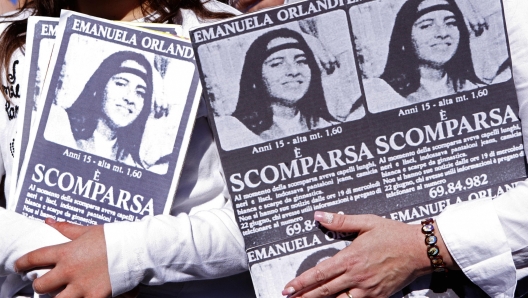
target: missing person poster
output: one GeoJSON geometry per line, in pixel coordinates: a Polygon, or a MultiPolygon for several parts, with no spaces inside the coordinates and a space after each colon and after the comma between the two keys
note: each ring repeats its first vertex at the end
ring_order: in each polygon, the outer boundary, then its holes
{"type": "MultiPolygon", "coordinates": [[[[38,108],[42,106],[42,97],[40,96],[54,45],[56,31],[59,20],[58,18],[42,17],[37,17],[33,16],[28,18],[28,24],[26,36],[26,61],[30,61],[25,65],[24,78],[27,80],[23,86],[28,86],[25,92],[26,96],[26,102],[20,117],[17,131],[21,132],[21,137],[16,139],[16,148],[21,148],[14,161],[13,173],[13,177],[19,177],[20,169],[22,165],[30,135],[38,108]]],[[[13,179],[12,193],[11,196],[15,194],[17,179],[13,179]]]]}
{"type": "Polygon", "coordinates": [[[442,0],[309,0],[246,15],[193,29],[191,35],[225,175],[240,229],[244,237],[258,297],[278,297],[285,283],[296,275],[301,260],[314,251],[343,247],[343,242],[334,240],[348,236],[320,230],[313,221],[313,212],[319,210],[352,214],[373,213],[404,222],[414,222],[439,214],[447,205],[500,195],[526,176],[522,138],[501,0],[442,0]],[[282,278],[275,267],[292,271],[282,278]]]}
{"type": "MultiPolygon", "coordinates": [[[[59,23],[59,18],[43,17],[32,16],[28,18],[28,27],[26,35],[26,59],[31,62],[25,65],[25,73],[29,75],[23,77],[28,81],[23,85],[27,86],[26,92],[27,96],[26,105],[22,114],[18,129],[21,133],[21,137],[15,140],[17,143],[16,148],[21,148],[21,152],[16,156],[14,169],[17,173],[13,173],[14,177],[19,177],[20,169],[22,165],[32,128],[34,127],[35,116],[39,105],[43,104],[42,102],[38,103],[37,100],[42,101],[41,93],[45,76],[49,65],[56,35],[56,30],[59,23]]],[[[123,25],[131,25],[143,28],[167,33],[176,36],[181,36],[182,31],[181,25],[138,23],[127,22],[123,25]]],[[[15,195],[17,180],[13,180],[14,185],[11,188],[13,192],[11,196],[15,195]]]]}
{"type": "Polygon", "coordinates": [[[42,220],[48,217],[79,224],[99,224],[122,220],[134,221],[148,215],[167,213],[170,208],[188,144],[199,101],[201,89],[190,42],[169,35],[111,22],[64,10],[56,31],[57,38],[42,93],[46,101],[38,111],[36,132],[31,135],[18,186],[16,211],[29,217],[42,220]]]}
{"type": "MultiPolygon", "coordinates": [[[[33,16],[28,18],[28,27],[26,35],[26,58],[30,63],[26,64],[25,73],[29,74],[25,76],[27,89],[25,94],[27,94],[26,106],[24,108],[23,119],[20,123],[18,131],[22,131],[22,136],[16,140],[19,144],[15,146],[21,149],[21,153],[17,155],[16,163],[14,177],[18,177],[28,143],[30,133],[34,123],[35,116],[38,106],[37,99],[41,98],[40,95],[52,53],[57,27],[59,22],[59,18],[42,17],[33,16]]],[[[135,23],[127,22],[123,25],[131,25],[143,28],[167,33],[176,36],[181,36],[182,30],[180,25],[141,23],[135,23]]],[[[14,196],[16,189],[16,183],[12,188],[14,196]]]]}

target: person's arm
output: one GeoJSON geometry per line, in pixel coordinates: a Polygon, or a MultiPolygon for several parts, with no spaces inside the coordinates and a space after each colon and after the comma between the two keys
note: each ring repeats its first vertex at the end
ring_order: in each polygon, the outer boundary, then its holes
{"type": "Polygon", "coordinates": [[[437,220],[438,227],[444,242],[455,261],[469,279],[492,297],[513,297],[516,284],[516,268],[526,267],[528,262],[520,257],[515,265],[512,256],[512,252],[519,252],[524,250],[525,258],[528,251],[528,235],[526,231],[528,208],[525,198],[528,193],[528,182],[525,181],[495,200],[487,199],[450,206],[444,210],[437,220]]]}
{"type": "MultiPolygon", "coordinates": [[[[339,252],[333,257],[323,261],[286,284],[281,294],[292,298],[297,297],[309,298],[316,297],[326,297],[338,293],[338,298],[347,298],[346,290],[354,297],[388,297],[408,284],[418,277],[432,272],[431,264],[426,252],[425,238],[421,231],[421,225],[411,225],[373,215],[342,215],[317,211],[314,217],[323,227],[334,231],[359,233],[350,245],[339,252]]],[[[441,235],[436,233],[441,254],[447,267],[451,269],[457,268],[442,241],[441,235]]]]}
{"type": "Polygon", "coordinates": [[[63,243],[69,240],[54,229],[40,222],[26,218],[26,217],[17,213],[0,208],[0,240],[0,272],[0,276],[8,276],[3,285],[0,281],[2,295],[8,295],[5,297],[11,297],[17,293],[21,288],[27,285],[29,281],[46,274],[49,270],[47,269],[40,269],[17,272],[15,267],[15,261],[24,254],[42,247],[63,243]],[[22,278],[16,276],[14,276],[18,273],[22,278]]]}
{"type": "MultiPolygon", "coordinates": [[[[162,215],[146,218],[139,222],[127,222],[106,224],[103,229],[75,226],[63,223],[50,223],[73,240],[67,244],[40,249],[27,254],[17,261],[21,269],[27,270],[31,268],[56,265],[46,276],[35,280],[34,286],[42,292],[52,292],[65,286],[69,295],[85,296],[96,295],[117,295],[133,288],[141,282],[145,284],[155,284],[185,281],[193,279],[208,279],[231,275],[247,270],[247,260],[244,249],[243,240],[236,223],[220,165],[218,153],[206,117],[205,105],[201,105],[186,159],[179,182],[178,189],[170,215],[162,215]],[[100,284],[94,288],[91,284],[100,284]]],[[[188,35],[188,29],[198,25],[200,21],[191,10],[181,9],[184,35],[188,35]]],[[[238,14],[235,9],[215,1],[210,1],[203,4],[212,11],[227,11],[238,14]]]]}
{"type": "Polygon", "coordinates": [[[228,197],[224,180],[222,176],[218,153],[205,117],[197,120],[172,211],[173,216],[164,215],[146,218],[142,222],[131,223],[127,222],[105,225],[105,236],[107,244],[110,273],[114,295],[127,291],[139,283],[154,285],[166,282],[178,282],[192,280],[217,278],[235,274],[247,270],[247,262],[244,249],[243,239],[235,221],[231,201],[228,197]],[[123,253],[128,256],[123,259],[123,253]]]}
{"type": "Polygon", "coordinates": [[[167,216],[160,216],[149,218],[140,224],[132,223],[125,223],[105,226],[105,234],[108,245],[109,267],[111,271],[112,293],[116,295],[130,290],[140,283],[151,285],[157,285],[167,282],[180,282],[185,281],[218,278],[242,272],[248,268],[241,236],[233,222],[233,216],[229,208],[198,212],[194,215],[181,214],[177,217],[167,216]],[[128,256],[123,259],[123,253],[128,256]]]}
{"type": "MultiPolygon", "coordinates": [[[[459,265],[467,276],[488,294],[494,297],[513,297],[513,292],[520,269],[528,268],[528,235],[526,228],[528,224],[528,200],[528,182],[523,181],[514,189],[493,200],[481,200],[450,206],[438,217],[439,242],[442,255],[450,267],[455,268],[459,265]]],[[[390,223],[378,217],[368,217],[363,221],[360,217],[348,216],[348,224],[344,226],[346,231],[359,231],[360,235],[351,245],[333,257],[291,281],[286,285],[283,294],[299,294],[304,293],[304,297],[323,297],[329,292],[335,293],[353,288],[350,292],[354,297],[368,297],[389,296],[431,267],[423,252],[423,235],[411,236],[417,233],[415,226],[396,223],[390,223]],[[411,259],[409,253],[416,256],[411,259]]],[[[519,0],[506,0],[504,4],[513,64],[514,79],[520,108],[520,116],[522,120],[524,143],[528,145],[528,44],[528,2],[519,0]]],[[[329,228],[339,228],[334,224],[322,224],[329,228]]],[[[347,298],[346,292],[338,298],[347,298]]]]}
{"type": "MultiPolygon", "coordinates": [[[[431,272],[432,268],[425,252],[424,238],[419,225],[409,225],[370,215],[351,216],[317,212],[315,218],[325,227],[331,230],[346,232],[359,232],[358,237],[347,247],[333,257],[319,264],[288,283],[282,295],[310,297],[322,297],[348,290],[354,297],[388,297],[421,275],[431,272]]],[[[483,199],[449,206],[438,216],[436,233],[441,254],[448,268],[453,269],[461,268],[469,279],[492,297],[513,297],[519,271],[515,270],[528,268],[528,234],[526,230],[528,223],[528,204],[526,198],[528,191],[528,181],[524,181],[495,200],[483,199]]],[[[346,298],[347,294],[341,294],[338,298],[346,298]]]]}
{"type": "MultiPolygon", "coordinates": [[[[449,249],[464,272],[471,280],[490,295],[509,297],[513,296],[516,278],[521,278],[519,269],[528,268],[528,234],[526,230],[528,223],[528,206],[526,199],[528,192],[528,181],[520,182],[516,188],[493,200],[489,200],[458,206],[453,206],[445,210],[438,219],[439,228],[449,249]],[[477,224],[478,229],[467,235],[468,223],[477,224]],[[487,241],[490,237],[494,241],[487,241]]],[[[523,130],[524,145],[528,143],[528,24],[526,20],[528,16],[528,2],[520,0],[505,0],[504,5],[512,62],[512,67],[516,91],[519,103],[519,113],[523,130]]],[[[528,150],[528,146],[525,145],[525,155],[528,150]]]]}
{"type": "Polygon", "coordinates": [[[66,286],[69,294],[80,296],[99,291],[104,296],[110,289],[107,285],[111,284],[111,293],[115,296],[130,290],[140,283],[151,285],[192,280],[217,278],[235,274],[247,270],[247,261],[242,237],[235,221],[230,199],[225,195],[226,186],[222,176],[217,150],[205,117],[197,119],[172,212],[176,216],[164,215],[144,218],[141,222],[123,222],[104,225],[104,231],[91,227],[78,227],[62,223],[53,225],[74,240],[67,244],[41,249],[26,255],[17,262],[20,268],[27,269],[51,265],[56,265],[50,273],[34,282],[34,287],[43,293],[49,293],[66,286]],[[84,286],[98,283],[102,285],[98,287],[84,286]],[[107,275],[109,280],[100,280],[107,275]]]}
{"type": "Polygon", "coordinates": [[[21,215],[0,207],[0,275],[6,275],[16,273],[14,264],[17,259],[23,255],[31,251],[44,246],[53,245],[66,242],[69,240],[54,229],[40,222],[29,219],[21,215]]]}
{"type": "MultiPolygon", "coordinates": [[[[330,259],[321,263],[285,285],[284,295],[311,297],[322,297],[345,290],[350,290],[351,296],[366,297],[389,296],[419,276],[431,271],[431,265],[425,253],[424,237],[418,225],[409,225],[369,215],[353,216],[318,213],[316,218],[322,225],[331,230],[346,232],[358,232],[359,234],[352,244],[330,259]]],[[[528,193],[528,181],[522,181],[518,186],[494,200],[484,199],[448,206],[437,219],[439,246],[441,254],[448,268],[455,269],[460,267],[470,280],[492,297],[513,297],[515,289],[518,270],[528,268],[528,233],[526,232],[528,208],[526,197],[528,193]]],[[[339,298],[347,298],[345,293],[339,298]]]]}

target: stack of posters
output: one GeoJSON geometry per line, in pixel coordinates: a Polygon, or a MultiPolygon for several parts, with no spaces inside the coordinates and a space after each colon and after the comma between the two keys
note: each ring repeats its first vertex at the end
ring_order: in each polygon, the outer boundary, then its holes
{"type": "MultiPolygon", "coordinates": [[[[18,131],[21,132],[21,137],[17,139],[16,148],[20,148],[21,152],[15,156],[13,169],[17,172],[12,174],[18,178],[22,164],[22,160],[25,155],[29,139],[30,131],[33,126],[38,106],[43,103],[36,100],[44,98],[40,96],[51,56],[55,39],[57,26],[59,22],[59,18],[41,17],[29,17],[26,37],[26,61],[24,72],[26,75],[22,78],[26,80],[22,85],[28,87],[25,91],[26,99],[24,113],[21,117],[22,121],[18,121],[18,131]]],[[[16,185],[10,189],[15,191],[16,185]]]]}
{"type": "MultiPolygon", "coordinates": [[[[27,38],[29,55],[27,71],[28,75],[27,105],[22,122],[22,148],[28,148],[18,159],[23,160],[15,196],[19,200],[10,208],[31,218],[43,220],[47,217],[84,225],[126,220],[133,221],[148,215],[169,213],[183,163],[199,102],[201,87],[190,42],[168,34],[108,21],[64,10],[59,21],[42,18],[30,18],[27,38]]],[[[176,32],[176,27],[163,29],[176,32]]]]}
{"type": "Polygon", "coordinates": [[[240,230],[244,237],[257,297],[279,297],[285,283],[347,245],[347,241],[337,241],[348,236],[321,230],[312,219],[314,211],[320,210],[350,214],[376,214],[404,222],[414,222],[437,215],[448,205],[502,194],[526,176],[521,130],[501,0],[444,0],[440,1],[406,0],[307,0],[195,28],[191,34],[211,121],[240,230]]]}
{"type": "MultiPolygon", "coordinates": [[[[44,100],[44,96],[40,96],[43,86],[44,79],[49,65],[56,35],[56,31],[60,18],[42,17],[33,16],[28,18],[27,37],[25,48],[26,48],[26,60],[31,62],[26,64],[24,69],[26,76],[24,76],[25,82],[27,98],[23,117],[18,128],[21,133],[21,138],[17,139],[16,148],[21,148],[21,153],[16,155],[15,164],[16,172],[13,177],[18,177],[27,146],[31,129],[35,127],[34,123],[35,115],[38,109],[37,99],[44,100]]],[[[176,36],[182,36],[182,29],[181,25],[142,23],[127,22],[122,25],[130,25],[152,30],[162,32],[176,36]]],[[[16,186],[11,189],[15,190],[16,186]]]]}

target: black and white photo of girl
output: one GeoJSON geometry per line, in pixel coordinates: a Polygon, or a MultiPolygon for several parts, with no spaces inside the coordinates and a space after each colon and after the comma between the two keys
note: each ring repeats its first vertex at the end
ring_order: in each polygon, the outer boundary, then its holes
{"type": "Polygon", "coordinates": [[[342,42],[344,36],[348,35],[348,28],[337,29],[328,25],[337,20],[330,20],[331,15],[341,21],[346,21],[344,12],[339,11],[332,13],[226,39],[240,46],[234,51],[232,45],[227,53],[227,46],[220,41],[198,49],[205,78],[205,89],[214,112],[216,128],[219,136],[221,147],[226,151],[254,145],[332,126],[362,118],[365,114],[351,43],[342,42]],[[238,85],[222,80],[222,75],[230,78],[238,85]],[[225,58],[214,60],[216,55],[221,55],[225,58]],[[237,61],[235,54],[244,58],[237,61]]]}
{"type": "Polygon", "coordinates": [[[143,55],[133,52],[117,52],[106,58],[89,80],[81,94],[71,107],[66,109],[72,133],[78,148],[85,152],[94,154],[130,165],[141,165],[141,160],[139,156],[139,148],[152,101],[152,67],[143,55]],[[93,113],[86,113],[93,107],[98,107],[93,113]]]}
{"type": "MultiPolygon", "coordinates": [[[[180,120],[178,114],[183,108],[187,94],[190,79],[186,82],[177,77],[177,67],[186,67],[182,61],[175,62],[151,53],[126,49],[115,50],[118,45],[108,45],[113,50],[97,55],[94,60],[103,60],[99,63],[88,62],[83,65],[92,64],[93,71],[82,72],[69,72],[65,70],[80,66],[81,62],[65,59],[62,74],[69,73],[69,77],[64,75],[60,78],[44,135],[46,140],[65,146],[114,161],[159,174],[167,173],[168,166],[168,157],[173,151],[180,120]],[[171,92],[170,85],[177,85],[171,92]],[[166,126],[170,129],[158,129],[166,126]]],[[[84,36],[79,39],[90,39],[84,36]]]]}
{"type": "Polygon", "coordinates": [[[511,78],[511,70],[507,67],[509,60],[505,40],[504,26],[499,1],[486,0],[490,5],[479,5],[480,9],[487,7],[488,11],[476,11],[470,0],[423,0],[391,1],[385,0],[359,7],[355,7],[350,10],[353,29],[358,38],[357,45],[360,58],[365,94],[369,111],[375,113],[410,105],[505,81],[511,78]],[[378,14],[383,17],[378,28],[365,28],[360,23],[363,18],[378,18],[378,14]],[[393,20],[393,24],[389,24],[387,20],[393,20]],[[396,13],[393,18],[388,15],[396,13]]]}
{"type": "Polygon", "coordinates": [[[338,122],[329,112],[325,101],[321,81],[321,74],[314,55],[300,34],[290,29],[282,28],[273,31],[269,31],[257,38],[252,44],[247,52],[241,77],[239,98],[236,109],[232,116],[238,120],[254,134],[264,140],[273,140],[287,136],[306,132],[314,129],[327,127],[338,122]]]}

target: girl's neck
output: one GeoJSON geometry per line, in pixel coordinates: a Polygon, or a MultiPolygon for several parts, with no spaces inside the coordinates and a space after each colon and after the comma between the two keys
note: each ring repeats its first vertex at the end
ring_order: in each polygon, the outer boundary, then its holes
{"type": "Polygon", "coordinates": [[[273,114],[273,115],[281,118],[290,119],[294,118],[297,114],[298,113],[298,109],[296,107],[292,107],[283,105],[276,103],[272,103],[271,106],[273,114]]]}
{"type": "Polygon", "coordinates": [[[115,0],[111,1],[105,0],[75,0],[72,9],[79,12],[93,16],[111,20],[132,21],[144,17],[141,8],[141,0],[115,0]]]}
{"type": "Polygon", "coordinates": [[[421,77],[420,80],[420,89],[426,92],[427,96],[432,99],[433,98],[444,96],[454,92],[452,84],[445,70],[431,67],[421,67],[420,70],[421,77]]]}
{"type": "Polygon", "coordinates": [[[111,141],[115,139],[116,137],[116,133],[115,129],[110,128],[110,127],[104,119],[99,119],[95,130],[99,135],[101,137],[107,140],[107,141],[111,141]]]}
{"type": "Polygon", "coordinates": [[[419,69],[420,71],[420,77],[429,81],[439,81],[443,79],[446,74],[445,70],[442,68],[433,67],[428,65],[420,65],[419,69]]]}

